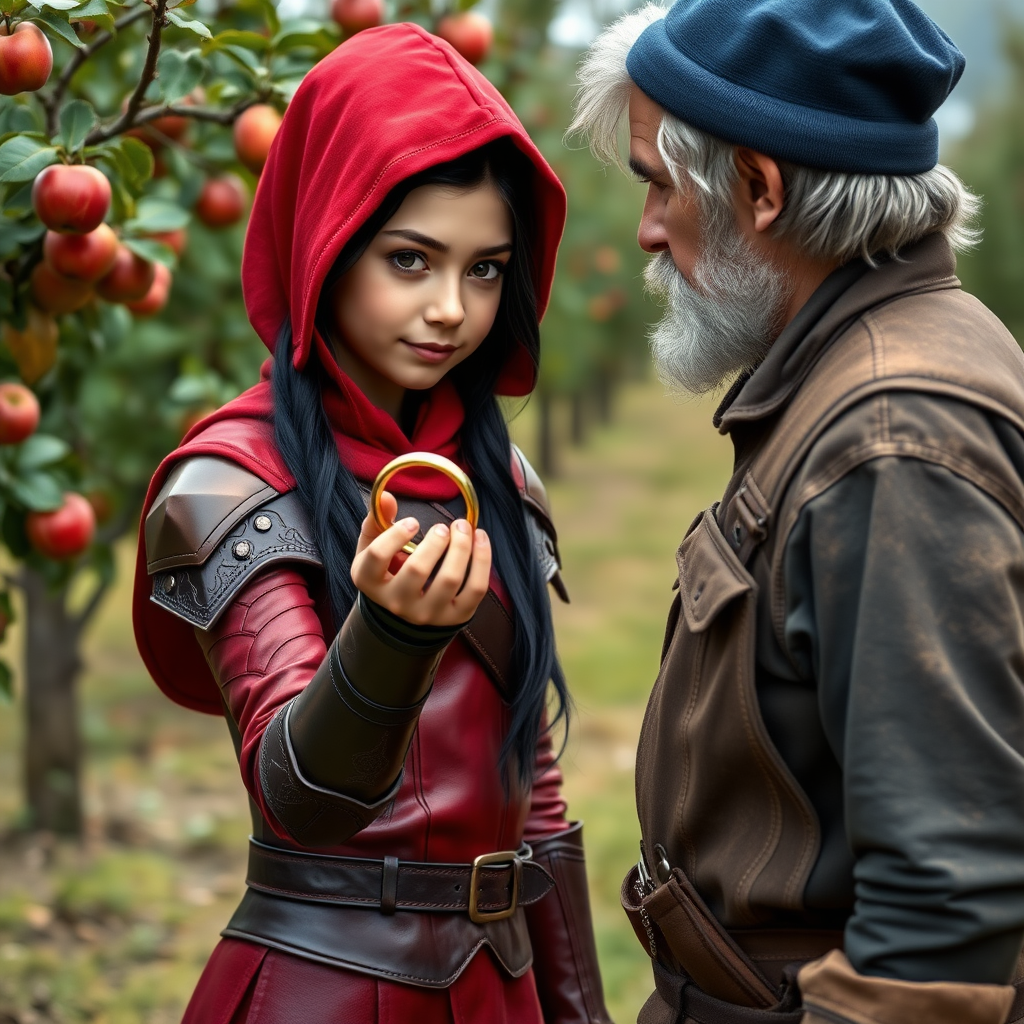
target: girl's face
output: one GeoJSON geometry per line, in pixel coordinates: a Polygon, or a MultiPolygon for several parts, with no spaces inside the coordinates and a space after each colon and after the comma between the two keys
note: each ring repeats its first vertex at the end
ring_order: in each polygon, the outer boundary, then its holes
{"type": "Polygon", "coordinates": [[[471,355],[489,334],[499,306],[504,270],[512,252],[513,228],[510,213],[493,185],[486,183],[470,191],[430,184],[413,190],[336,287],[332,301],[336,327],[335,354],[339,364],[374,404],[397,418],[406,389],[429,389],[454,367],[471,355]]]}

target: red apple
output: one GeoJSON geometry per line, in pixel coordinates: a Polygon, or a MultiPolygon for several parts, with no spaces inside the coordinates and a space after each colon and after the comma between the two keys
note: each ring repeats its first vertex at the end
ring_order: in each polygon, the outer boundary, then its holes
{"type": "Polygon", "coordinates": [[[174,252],[176,256],[180,257],[186,247],[188,238],[186,229],[182,228],[170,231],[151,233],[147,237],[166,245],[174,252]]]}
{"type": "Polygon", "coordinates": [[[160,311],[168,301],[172,278],[171,272],[163,263],[153,263],[154,278],[149,290],[141,300],[125,302],[128,309],[137,316],[150,316],[160,311]]]}
{"type": "Polygon", "coordinates": [[[2,382],[0,386],[0,444],[18,444],[36,431],[40,417],[40,406],[35,394],[25,385],[15,382],[2,382]]]}
{"type": "Polygon", "coordinates": [[[333,0],[331,7],[331,15],[333,19],[346,33],[351,34],[380,25],[384,19],[384,0],[333,0]]]}
{"type": "Polygon", "coordinates": [[[14,95],[21,92],[38,90],[46,83],[52,69],[53,59],[51,46],[45,34],[33,23],[24,20],[10,33],[5,23],[0,25],[0,95],[14,95]]]}
{"type": "Polygon", "coordinates": [[[53,366],[56,360],[59,335],[59,328],[53,317],[30,305],[25,328],[17,329],[11,323],[4,323],[0,329],[0,339],[12,355],[23,379],[30,385],[42,378],[53,366]]]}
{"type": "Polygon", "coordinates": [[[50,558],[59,560],[71,558],[87,549],[95,534],[96,520],[93,508],[86,498],[74,492],[64,494],[63,504],[57,510],[49,512],[30,512],[26,517],[26,530],[30,543],[40,553],[50,558]]]}
{"type": "Polygon", "coordinates": [[[113,267],[98,283],[96,287],[97,295],[110,302],[127,302],[141,300],[147,295],[154,281],[155,275],[154,264],[138,256],[125,246],[120,244],[117,250],[113,267]]]}
{"type": "Polygon", "coordinates": [[[112,229],[107,224],[103,224],[87,234],[62,234],[52,231],[46,233],[43,247],[44,257],[51,270],[62,277],[91,283],[96,281],[108,273],[114,265],[119,243],[112,229]]]}
{"type": "Polygon", "coordinates": [[[475,65],[485,57],[493,40],[493,28],[490,21],[483,15],[476,11],[468,11],[453,15],[448,15],[440,19],[437,28],[437,34],[451,44],[466,60],[475,65]]]}
{"type": "Polygon", "coordinates": [[[32,189],[32,203],[37,215],[47,228],[60,232],[89,233],[102,223],[110,206],[111,188],[109,181],[97,168],[86,165],[53,165],[44,169],[35,179],[32,189]]]}
{"type": "Polygon", "coordinates": [[[73,312],[83,307],[92,296],[92,285],[88,282],[61,277],[52,270],[46,262],[41,262],[34,267],[30,277],[30,290],[33,302],[41,309],[52,314],[61,314],[73,312]]]}
{"type": "Polygon", "coordinates": [[[240,162],[255,174],[259,174],[266,162],[272,144],[282,121],[281,115],[271,106],[264,104],[258,104],[246,109],[235,122],[233,132],[235,149],[240,162]]]}
{"type": "Polygon", "coordinates": [[[196,215],[207,226],[213,228],[225,227],[236,223],[244,216],[248,199],[248,191],[244,182],[237,175],[229,174],[220,177],[207,180],[203,187],[195,208],[196,215]]]}
{"type": "Polygon", "coordinates": [[[183,116],[170,114],[147,122],[148,126],[161,134],[173,140],[178,140],[183,136],[188,127],[189,119],[183,116]]]}

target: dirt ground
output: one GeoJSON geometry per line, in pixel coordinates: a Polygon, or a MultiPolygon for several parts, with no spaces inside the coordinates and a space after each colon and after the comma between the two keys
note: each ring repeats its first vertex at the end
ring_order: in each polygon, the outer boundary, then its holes
{"type": "MultiPolygon", "coordinates": [[[[0,708],[0,1024],[87,1022],[102,1024],[176,1024],[196,978],[243,889],[248,811],[224,722],[182,710],[165,699],[150,682],[133,646],[128,606],[131,551],[125,548],[120,584],[103,609],[89,638],[81,710],[87,749],[85,792],[87,835],[81,846],[20,833],[19,706],[0,708]]],[[[729,445],[713,431],[709,403],[676,403],[650,382],[625,385],[619,394],[613,426],[593,428],[585,448],[565,451],[551,493],[572,604],[555,608],[560,652],[578,707],[563,762],[571,813],[585,820],[595,921],[609,1007],[618,1022],[633,1021],[651,986],[648,962],[618,906],[618,884],[638,853],[632,778],[636,742],[647,694],[654,679],[678,542],[694,515],[717,496],[728,473],[729,445]]],[[[512,427],[529,456],[533,422],[528,410],[512,427]]]]}

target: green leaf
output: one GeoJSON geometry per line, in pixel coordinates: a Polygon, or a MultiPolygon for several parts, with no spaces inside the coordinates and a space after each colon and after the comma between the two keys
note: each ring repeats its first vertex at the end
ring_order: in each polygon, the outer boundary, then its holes
{"type": "Polygon", "coordinates": [[[13,497],[22,505],[30,511],[53,511],[61,506],[63,499],[62,489],[54,477],[45,472],[35,471],[15,479],[11,486],[13,497]]]}
{"type": "Polygon", "coordinates": [[[30,220],[15,221],[4,216],[0,220],[0,260],[10,259],[18,249],[36,242],[42,235],[45,229],[34,217],[30,220]]]}
{"type": "Polygon", "coordinates": [[[166,200],[146,197],[137,206],[136,216],[124,225],[125,231],[131,235],[138,235],[172,231],[188,226],[191,218],[189,212],[176,203],[166,200]]]}
{"type": "Polygon", "coordinates": [[[19,472],[26,473],[49,466],[64,459],[71,451],[70,445],[62,439],[50,435],[33,434],[17,448],[17,467],[19,472]]]}
{"type": "Polygon", "coordinates": [[[229,46],[235,46],[261,53],[266,51],[271,44],[268,38],[256,32],[231,29],[216,33],[204,46],[204,52],[211,52],[229,46]]]}
{"type": "Polygon", "coordinates": [[[261,67],[259,58],[251,51],[244,48],[229,44],[225,44],[220,48],[223,53],[248,72],[252,73],[258,71],[261,67]]]}
{"type": "Polygon", "coordinates": [[[84,49],[86,45],[77,35],[70,24],[68,13],[65,11],[46,8],[31,19],[42,24],[52,32],[72,45],[80,49],[84,49]]]}
{"type": "Polygon", "coordinates": [[[180,28],[190,31],[203,38],[207,39],[212,38],[212,34],[207,26],[198,20],[188,19],[174,10],[169,10],[166,14],[168,21],[180,28]]]}
{"type": "Polygon", "coordinates": [[[192,49],[187,51],[163,50],[158,59],[158,79],[165,104],[174,104],[192,92],[202,81],[206,67],[198,49],[192,49]]]}
{"type": "Polygon", "coordinates": [[[320,57],[332,51],[340,41],[340,34],[320,22],[307,19],[294,19],[286,21],[272,39],[271,44],[274,50],[281,53],[302,48],[313,49],[320,57]]]}
{"type": "Polygon", "coordinates": [[[11,669],[4,661],[0,661],[0,703],[8,705],[12,703],[13,699],[13,675],[11,669]]]}
{"type": "Polygon", "coordinates": [[[141,185],[152,177],[154,166],[154,159],[152,150],[141,141],[131,137],[122,137],[119,141],[119,147],[134,177],[134,183],[141,185]]]}
{"type": "Polygon", "coordinates": [[[124,245],[140,257],[151,262],[159,262],[173,270],[177,265],[177,260],[173,250],[165,244],[152,239],[142,238],[123,238],[124,245]]]}
{"type": "Polygon", "coordinates": [[[189,406],[207,402],[216,394],[216,379],[210,372],[200,376],[192,375],[183,376],[174,381],[169,390],[168,395],[174,402],[189,406]]]}
{"type": "Polygon", "coordinates": [[[256,5],[263,15],[272,34],[275,34],[280,28],[280,23],[275,6],[270,0],[256,0],[256,5]]]}
{"type": "Polygon", "coordinates": [[[26,105],[11,103],[0,109],[0,136],[37,132],[40,127],[32,108],[26,105]]]}
{"type": "Polygon", "coordinates": [[[55,141],[59,142],[69,154],[76,152],[82,147],[88,134],[97,123],[98,119],[95,112],[89,103],[83,100],[75,99],[68,103],[61,112],[59,122],[60,129],[55,141]]]}
{"type": "Polygon", "coordinates": [[[29,5],[40,11],[45,8],[49,8],[60,11],[69,11],[78,6],[79,0],[29,0],[29,5]]]}
{"type": "Polygon", "coordinates": [[[45,167],[57,162],[57,149],[39,141],[34,135],[17,135],[0,146],[0,182],[17,182],[30,181],[45,167]]]}
{"type": "Polygon", "coordinates": [[[86,20],[94,21],[108,31],[113,31],[114,19],[110,13],[106,0],[88,0],[75,9],[73,16],[75,21],[86,20]]]}

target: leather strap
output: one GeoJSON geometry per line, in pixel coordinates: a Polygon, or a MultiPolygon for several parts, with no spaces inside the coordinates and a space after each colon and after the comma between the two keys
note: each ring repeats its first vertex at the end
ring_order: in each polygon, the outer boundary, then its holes
{"type": "MultiPolygon", "coordinates": [[[[247,884],[252,889],[291,899],[381,909],[385,914],[398,910],[437,912],[468,912],[473,865],[355,858],[293,851],[271,846],[250,838],[247,884]]],[[[512,893],[513,869],[511,864],[484,865],[477,870],[478,910],[490,913],[508,908],[512,893]]],[[[532,861],[532,852],[526,844],[518,853],[523,865],[518,905],[528,906],[540,900],[555,884],[545,869],[532,861]]]]}

